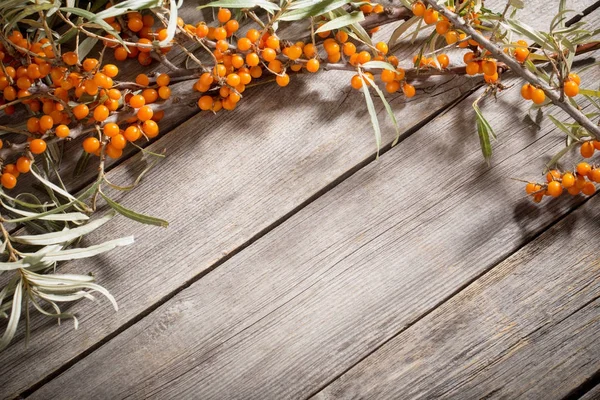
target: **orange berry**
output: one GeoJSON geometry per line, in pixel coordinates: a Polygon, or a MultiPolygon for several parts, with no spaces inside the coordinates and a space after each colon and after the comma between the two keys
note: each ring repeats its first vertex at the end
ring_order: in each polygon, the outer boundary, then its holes
{"type": "Polygon", "coordinates": [[[593,168],[591,172],[589,174],[589,179],[597,183],[600,183],[600,168],[593,168]]]}
{"type": "Polygon", "coordinates": [[[163,86],[159,88],[158,93],[159,97],[164,100],[168,99],[171,95],[171,90],[170,88],[166,86],[163,86]]]}
{"type": "Polygon", "coordinates": [[[346,43],[349,37],[348,34],[344,31],[338,31],[335,36],[337,40],[341,43],[346,43]]]}
{"type": "Polygon", "coordinates": [[[148,86],[150,82],[149,77],[145,74],[140,74],[136,76],[135,81],[138,85],[144,86],[148,86]]]}
{"type": "Polygon", "coordinates": [[[159,128],[157,123],[156,122],[151,120],[148,120],[143,123],[142,128],[143,133],[149,138],[153,138],[157,136],[159,132],[159,128]]]}
{"type": "MultiPolygon", "coordinates": [[[[197,37],[200,38],[204,38],[208,35],[209,31],[208,27],[205,23],[201,23],[196,26],[196,30],[195,32],[197,37]]],[[[162,29],[164,30],[159,31],[159,40],[165,40],[167,37],[167,33],[166,29],[162,29]]]]}
{"type": "Polygon", "coordinates": [[[52,129],[54,122],[52,117],[48,115],[45,115],[40,118],[39,122],[40,132],[44,133],[48,130],[52,129]]]}
{"type": "Polygon", "coordinates": [[[388,83],[387,83],[385,87],[386,91],[389,93],[393,93],[397,92],[400,88],[401,87],[399,82],[397,81],[392,81],[388,83]]]}
{"type": "Polygon", "coordinates": [[[143,105],[139,110],[138,109],[137,116],[140,121],[146,121],[152,118],[153,114],[153,111],[151,107],[147,105],[143,105]]]}
{"type": "Polygon", "coordinates": [[[284,73],[285,74],[276,76],[276,82],[279,86],[284,87],[288,85],[290,81],[289,75],[284,73]]]}
{"type": "Polygon", "coordinates": [[[430,25],[433,24],[437,22],[439,18],[439,16],[438,12],[430,8],[424,11],[423,20],[426,24],[430,25]]]}
{"type": "Polygon", "coordinates": [[[469,75],[475,75],[479,73],[479,65],[477,62],[473,61],[470,62],[466,64],[466,73],[469,75]]]}
{"type": "Polygon", "coordinates": [[[594,194],[596,190],[594,183],[590,182],[586,182],[581,190],[584,195],[590,196],[594,194]]]}
{"type": "Polygon", "coordinates": [[[110,78],[113,78],[117,76],[119,71],[119,70],[117,66],[113,64],[106,64],[103,68],[102,70],[105,75],[110,78]]]}
{"type": "Polygon", "coordinates": [[[315,73],[319,70],[320,66],[320,64],[318,60],[313,58],[314,59],[311,59],[307,62],[306,67],[307,71],[312,72],[310,73],[315,73]]]}
{"type": "Polygon", "coordinates": [[[546,178],[547,182],[551,182],[555,180],[560,180],[562,175],[559,170],[553,169],[555,170],[551,170],[546,174],[546,178]]]}
{"type": "Polygon", "coordinates": [[[109,115],[109,110],[106,106],[102,105],[98,105],[94,110],[93,114],[94,120],[98,121],[96,122],[101,122],[107,119],[109,115]]]}
{"type": "Polygon", "coordinates": [[[448,31],[444,36],[447,44],[451,45],[457,43],[459,40],[459,33],[455,31],[448,31]]]}
{"type": "Polygon", "coordinates": [[[226,81],[229,86],[235,87],[241,83],[240,76],[234,73],[233,73],[228,75],[226,81]]]}
{"type": "Polygon", "coordinates": [[[544,103],[546,97],[544,92],[542,89],[536,88],[538,89],[534,89],[532,93],[532,101],[536,104],[540,104],[544,103]]]}
{"type": "Polygon", "coordinates": [[[92,154],[99,150],[100,146],[100,143],[98,139],[94,137],[88,137],[82,143],[84,151],[88,153],[92,154]]]}
{"type": "Polygon", "coordinates": [[[553,181],[549,183],[548,182],[546,193],[547,191],[547,194],[553,197],[557,197],[561,195],[562,194],[563,188],[559,182],[557,181],[553,181]]]}
{"type": "Polygon", "coordinates": [[[123,149],[126,147],[127,141],[124,135],[120,133],[112,137],[109,144],[117,149],[123,149]]]}
{"type": "Polygon", "coordinates": [[[252,42],[250,39],[246,38],[240,38],[237,43],[237,48],[241,51],[245,51],[249,50],[252,46],[252,42]]]}
{"type": "Polygon", "coordinates": [[[351,80],[351,86],[355,89],[361,89],[363,85],[363,81],[361,77],[358,75],[354,75],[351,80]]]}
{"type": "Polygon", "coordinates": [[[485,75],[484,73],[484,78],[485,82],[492,84],[493,83],[497,82],[497,81],[499,77],[497,72],[492,75],[485,75]]]}
{"type": "Polygon", "coordinates": [[[355,45],[354,44],[350,42],[346,42],[343,46],[343,51],[344,55],[349,56],[351,56],[356,53],[357,50],[355,45]]]}
{"type": "Polygon", "coordinates": [[[24,90],[26,90],[30,88],[32,84],[31,80],[27,77],[25,76],[23,76],[18,78],[16,83],[18,88],[24,90]]]}
{"type": "Polygon", "coordinates": [[[216,40],[225,40],[227,37],[227,32],[225,28],[221,27],[218,27],[214,29],[214,36],[216,40]]]}
{"type": "Polygon", "coordinates": [[[110,89],[107,94],[110,99],[114,100],[118,100],[120,99],[122,95],[120,91],[117,89],[110,89]]]}
{"type": "Polygon", "coordinates": [[[104,150],[106,155],[112,159],[117,159],[121,157],[123,152],[122,149],[120,149],[111,144],[107,144],[109,145],[106,145],[104,150]]]}
{"type": "Polygon", "coordinates": [[[155,89],[147,88],[149,89],[144,89],[142,92],[142,96],[143,96],[145,100],[145,104],[150,104],[154,102],[158,99],[158,93],[155,89]]]}
{"type": "Polygon", "coordinates": [[[129,18],[127,25],[130,30],[134,32],[138,32],[144,27],[142,19],[138,18],[129,18]]]}
{"type": "Polygon", "coordinates": [[[378,42],[375,47],[376,47],[377,50],[383,54],[387,54],[389,50],[388,45],[384,42],[378,42]]]}
{"type": "Polygon", "coordinates": [[[148,53],[142,52],[137,56],[140,65],[147,66],[151,64],[152,63],[152,59],[150,55],[148,53]]]}
{"type": "Polygon", "coordinates": [[[518,62],[524,62],[527,58],[529,55],[529,50],[525,48],[521,47],[514,49],[514,55],[518,62]]]}
{"type": "Polygon", "coordinates": [[[440,20],[442,21],[437,22],[436,27],[436,32],[440,35],[444,35],[448,32],[450,27],[450,23],[449,22],[445,20],[440,20]]]}
{"type": "Polygon", "coordinates": [[[361,51],[358,55],[358,59],[357,61],[361,64],[363,64],[369,62],[371,59],[371,55],[366,51],[361,51]]]}
{"type": "Polygon", "coordinates": [[[484,60],[482,64],[482,68],[483,72],[485,75],[489,75],[491,76],[497,73],[497,65],[495,61],[496,60],[484,60]]]}
{"type": "Polygon", "coordinates": [[[580,162],[579,164],[578,162],[576,169],[578,174],[582,176],[583,177],[587,176],[591,171],[591,167],[588,163],[584,162],[580,162]]]}
{"type": "Polygon", "coordinates": [[[72,52],[64,52],[62,56],[63,62],[65,62],[65,64],[72,66],[78,63],[78,57],[76,53],[72,52]]]}
{"type": "Polygon", "coordinates": [[[533,95],[533,92],[535,89],[532,85],[528,84],[526,84],[522,86],[521,91],[521,96],[526,100],[531,100],[533,95]]]}
{"type": "Polygon", "coordinates": [[[600,141],[596,140],[593,140],[592,142],[594,146],[594,147],[596,150],[600,150],[600,141]]]}
{"type": "Polygon", "coordinates": [[[415,16],[422,17],[424,14],[426,10],[426,7],[422,2],[418,1],[412,4],[412,11],[415,16]]]}
{"type": "Polygon", "coordinates": [[[129,100],[129,105],[134,108],[140,108],[146,104],[145,98],[141,95],[133,95],[129,100]]]}
{"type": "Polygon", "coordinates": [[[15,187],[17,182],[17,180],[15,176],[7,172],[6,172],[1,175],[0,179],[1,185],[7,189],[11,189],[15,187]]]}
{"type": "Polygon", "coordinates": [[[201,110],[211,110],[213,106],[213,100],[212,96],[202,96],[198,101],[198,105],[201,110]]]}
{"type": "Polygon", "coordinates": [[[28,157],[22,156],[17,159],[16,165],[16,169],[17,169],[19,173],[27,173],[30,171],[31,167],[31,161],[28,157]]]}
{"type": "Polygon", "coordinates": [[[260,37],[260,32],[256,29],[249,29],[245,36],[253,42],[257,42],[260,37]]]}
{"type": "Polygon", "coordinates": [[[228,36],[232,36],[233,34],[239,30],[239,22],[236,20],[230,20],[225,24],[225,28],[228,34],[228,36]]]}
{"type": "Polygon", "coordinates": [[[588,158],[592,157],[595,151],[595,147],[591,141],[586,141],[581,145],[580,149],[580,153],[584,158],[588,158]]]}
{"type": "Polygon", "coordinates": [[[230,10],[226,8],[222,8],[220,9],[219,10],[217,16],[218,21],[223,24],[230,20],[232,15],[230,10]]]}
{"type": "Polygon", "coordinates": [[[275,60],[277,55],[276,51],[271,48],[265,48],[262,52],[262,58],[267,62],[269,62],[275,60]]]}
{"type": "Polygon", "coordinates": [[[448,67],[449,65],[450,60],[447,54],[440,54],[437,56],[437,60],[440,65],[441,68],[444,69],[448,67]]]}
{"type": "Polygon", "coordinates": [[[60,138],[64,138],[69,136],[70,130],[67,125],[58,125],[55,130],[55,135],[60,138]]]}
{"type": "Polygon", "coordinates": [[[575,82],[578,86],[581,84],[581,80],[578,74],[574,73],[569,73],[568,78],[569,81],[571,81],[575,82]]]}
{"type": "Polygon", "coordinates": [[[120,46],[122,47],[117,47],[115,50],[115,59],[118,61],[123,61],[127,60],[127,50],[124,48],[126,47],[120,46]]]}
{"type": "Polygon", "coordinates": [[[39,132],[40,127],[39,123],[39,119],[35,117],[32,117],[28,119],[27,122],[26,127],[27,125],[27,130],[31,133],[35,133],[39,132]]]}
{"type": "Polygon", "coordinates": [[[280,40],[276,36],[272,35],[268,37],[266,41],[266,46],[274,50],[278,50],[280,46],[280,40]]]}
{"type": "Polygon", "coordinates": [[[579,85],[574,81],[568,81],[564,83],[564,92],[566,96],[571,97],[575,97],[579,92],[579,85]]]}
{"type": "Polygon", "coordinates": [[[289,47],[287,56],[292,60],[296,60],[300,58],[303,52],[303,49],[300,47],[295,45],[289,47]]]}
{"type": "Polygon", "coordinates": [[[119,126],[115,123],[106,123],[103,127],[103,132],[107,137],[111,137],[111,138],[115,136],[119,133],[119,126]]]}
{"type": "Polygon", "coordinates": [[[36,64],[30,64],[27,69],[27,75],[29,79],[34,80],[39,78],[43,75],[40,71],[40,67],[36,64]]]}
{"type": "Polygon", "coordinates": [[[140,129],[136,126],[135,125],[131,125],[124,131],[124,136],[129,142],[133,142],[137,140],[141,137],[141,133],[140,129]]]}
{"type": "Polygon", "coordinates": [[[527,184],[525,188],[527,194],[532,194],[541,190],[542,189],[540,185],[539,184],[531,183],[531,182],[527,184]]]}
{"type": "Polygon", "coordinates": [[[575,177],[572,173],[568,172],[566,172],[562,177],[562,186],[566,189],[567,189],[575,185],[575,177]]]}
{"type": "Polygon", "coordinates": [[[6,172],[11,174],[17,178],[19,177],[20,173],[16,167],[15,164],[9,164],[5,165],[3,172],[6,172]]]}
{"type": "Polygon", "coordinates": [[[402,87],[402,90],[405,96],[409,98],[415,96],[416,92],[416,90],[414,86],[405,83],[402,87]]]}
{"type": "Polygon", "coordinates": [[[82,65],[84,70],[88,72],[92,71],[93,70],[97,67],[98,63],[98,60],[94,58],[87,58],[83,61],[82,65]]]}
{"type": "Polygon", "coordinates": [[[259,56],[255,53],[248,53],[250,54],[246,55],[246,64],[251,67],[255,67],[259,65],[260,61],[259,56]]]}
{"type": "Polygon", "coordinates": [[[40,154],[44,152],[46,150],[47,146],[46,142],[42,139],[34,139],[30,142],[29,147],[30,145],[30,151],[34,154],[40,154]]]}

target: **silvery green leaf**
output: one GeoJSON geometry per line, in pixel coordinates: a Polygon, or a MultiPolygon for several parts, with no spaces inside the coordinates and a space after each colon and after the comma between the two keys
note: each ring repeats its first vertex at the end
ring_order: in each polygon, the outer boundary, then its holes
{"type": "Polygon", "coordinates": [[[12,262],[0,262],[0,271],[7,271],[14,270],[20,268],[25,268],[29,267],[30,264],[26,263],[22,260],[18,260],[20,261],[12,262]]]}
{"type": "Polygon", "coordinates": [[[131,236],[109,241],[104,243],[83,248],[70,249],[47,253],[43,258],[46,261],[53,261],[51,262],[79,259],[91,257],[111,250],[117,247],[129,245],[134,242],[133,236],[131,236]]]}
{"type": "Polygon", "coordinates": [[[71,201],[75,201],[84,204],[79,200],[77,199],[69,193],[43,177],[37,172],[35,171],[36,167],[30,169],[30,171],[33,176],[40,181],[43,185],[52,190],[60,194],[71,201]]]}
{"type": "Polygon", "coordinates": [[[303,8],[300,8],[285,12],[281,17],[280,20],[285,21],[294,21],[321,15],[334,10],[348,4],[352,0],[322,0],[317,3],[313,4],[303,8]]]}
{"type": "Polygon", "coordinates": [[[316,33],[324,32],[342,28],[365,20],[364,14],[360,11],[351,13],[343,15],[339,17],[333,19],[319,27],[315,32],[316,33]]]}
{"type": "Polygon", "coordinates": [[[66,228],[63,231],[37,235],[26,235],[13,237],[14,242],[33,245],[47,245],[67,242],[89,233],[93,231],[107,222],[114,216],[114,212],[81,226],[71,229],[66,228]]]}
{"type": "Polygon", "coordinates": [[[167,26],[167,36],[164,40],[160,41],[160,46],[167,46],[173,39],[175,35],[177,29],[177,25],[178,11],[175,1],[170,1],[170,7],[169,20],[167,26]]]}
{"type": "Polygon", "coordinates": [[[64,205],[41,213],[35,213],[14,208],[9,206],[0,200],[0,204],[8,210],[20,215],[24,216],[24,218],[9,219],[5,219],[5,222],[14,223],[24,222],[30,220],[38,219],[52,221],[84,221],[90,218],[86,215],[80,212],[64,213],[60,212],[73,205],[73,202],[64,205]]]}
{"type": "Polygon", "coordinates": [[[7,347],[10,342],[13,338],[16,332],[21,313],[22,303],[22,279],[20,279],[17,284],[13,297],[12,302],[12,308],[9,321],[5,331],[3,335],[0,339],[0,351],[7,347]]]}
{"type": "Polygon", "coordinates": [[[168,227],[168,221],[136,212],[127,208],[107,197],[104,193],[100,192],[101,195],[111,208],[128,218],[146,224],[159,226],[164,227],[168,227]]]}
{"type": "MultiPolygon", "coordinates": [[[[112,6],[96,14],[96,18],[104,20],[105,19],[122,15],[130,11],[134,11],[138,10],[147,9],[155,7],[159,7],[163,4],[163,0],[129,0],[117,3],[112,6]]],[[[173,0],[171,3],[175,3],[173,0]]]]}
{"type": "Polygon", "coordinates": [[[280,8],[275,4],[269,1],[265,0],[219,0],[208,3],[197,8],[200,9],[210,7],[237,8],[249,9],[257,7],[263,8],[265,10],[271,12],[278,11],[280,8]]]}
{"type": "Polygon", "coordinates": [[[390,63],[382,61],[369,61],[369,62],[362,64],[362,67],[366,69],[386,69],[394,72],[398,72],[397,71],[390,63]]]}
{"type": "Polygon", "coordinates": [[[77,49],[78,50],[78,54],[79,60],[83,60],[90,52],[98,42],[98,39],[93,37],[87,37],[80,43],[77,49]]]}
{"type": "Polygon", "coordinates": [[[363,75],[364,79],[371,84],[371,85],[375,90],[380,98],[385,107],[388,114],[394,125],[396,132],[396,138],[393,143],[392,146],[396,145],[400,137],[400,130],[394,113],[390,105],[386,99],[384,94],[378,86],[367,76],[363,75]]]}
{"type": "Polygon", "coordinates": [[[371,95],[367,85],[364,79],[364,76],[361,72],[361,79],[363,79],[362,91],[363,91],[366,103],[367,109],[369,113],[371,121],[374,131],[376,141],[377,153],[377,158],[379,157],[379,153],[381,145],[381,132],[379,123],[377,115],[371,95]]]}

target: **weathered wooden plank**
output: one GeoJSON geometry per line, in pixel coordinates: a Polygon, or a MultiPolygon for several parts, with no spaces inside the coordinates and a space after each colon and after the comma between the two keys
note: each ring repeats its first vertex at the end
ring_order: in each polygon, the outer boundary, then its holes
{"type": "MultiPolygon", "coordinates": [[[[127,324],[154,304],[220,262],[322,191],[341,177],[374,158],[375,148],[372,131],[362,95],[348,86],[350,75],[345,71],[294,78],[285,90],[270,84],[247,90],[247,96],[235,112],[198,115],[149,147],[154,151],[166,150],[168,157],[148,175],[148,183],[119,198],[126,206],[165,218],[172,223],[167,230],[134,224],[122,219],[110,223],[89,237],[89,243],[95,243],[119,235],[135,234],[138,242],[133,246],[90,261],[65,265],[60,271],[95,272],[99,282],[111,290],[121,307],[116,315],[105,302],[100,306],[83,302],[73,307],[81,313],[79,332],[35,319],[32,340],[26,350],[19,342],[0,355],[0,397],[7,397],[25,390],[127,324]]],[[[434,115],[436,111],[452,103],[476,84],[473,80],[444,76],[436,84],[427,83],[426,90],[410,100],[410,111],[404,112],[405,98],[395,95],[390,101],[403,117],[400,123],[404,132],[434,115]]],[[[109,178],[117,184],[129,182],[139,164],[139,155],[111,171],[109,178]]],[[[394,130],[386,120],[382,105],[378,104],[384,131],[384,143],[390,144],[395,136],[394,130]]]]}
{"type": "Polygon", "coordinates": [[[594,198],[544,234],[472,284],[459,294],[389,342],[316,395],[314,400],[371,398],[384,399],[410,398],[415,399],[446,398],[477,399],[517,398],[544,399],[562,399],[600,369],[600,348],[597,343],[600,336],[600,264],[590,240],[600,234],[600,226],[595,222],[599,215],[600,197],[594,198]]]}
{"type": "Polygon", "coordinates": [[[492,167],[485,168],[472,126],[470,98],[405,140],[402,145],[386,153],[379,162],[368,165],[253,244],[33,394],[35,398],[66,394],[83,397],[114,398],[130,397],[179,398],[299,398],[309,396],[474,279],[497,264],[582,200],[562,198],[539,208],[526,199],[519,184],[508,178],[534,176],[543,166],[542,157],[561,148],[561,134],[547,124],[539,131],[524,116],[517,86],[503,94],[503,103],[514,107],[486,107],[484,111],[500,136],[492,167]]]}

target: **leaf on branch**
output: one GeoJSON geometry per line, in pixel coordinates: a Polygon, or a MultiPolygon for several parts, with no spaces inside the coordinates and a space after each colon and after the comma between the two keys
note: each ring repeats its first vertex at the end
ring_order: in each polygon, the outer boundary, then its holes
{"type": "Polygon", "coordinates": [[[385,107],[388,114],[394,125],[396,132],[396,137],[392,145],[392,147],[396,145],[400,137],[400,129],[398,124],[394,113],[390,105],[386,99],[384,94],[378,86],[367,76],[363,74],[363,78],[370,83],[377,93],[385,107]]]}
{"type": "Polygon", "coordinates": [[[74,14],[83,18],[87,20],[96,25],[110,34],[123,45],[125,45],[122,39],[117,31],[110,25],[101,18],[97,16],[101,14],[95,14],[86,10],[74,7],[61,7],[60,11],[74,14]]]}
{"type": "Polygon", "coordinates": [[[365,81],[365,76],[360,72],[361,79],[363,80],[362,90],[364,94],[368,112],[369,112],[371,121],[374,131],[376,143],[377,151],[376,157],[378,158],[381,145],[381,132],[379,123],[377,115],[372,98],[370,92],[368,88],[367,81],[365,81]]]}
{"type": "MultiPolygon", "coordinates": [[[[96,17],[103,20],[108,18],[113,17],[119,16],[125,14],[130,11],[134,11],[156,7],[161,6],[163,2],[162,0],[129,0],[113,4],[112,6],[96,14],[96,17]]],[[[171,3],[175,3],[175,1],[171,1],[171,3]]]]}
{"type": "Polygon", "coordinates": [[[100,192],[101,195],[105,200],[109,206],[119,213],[130,219],[146,224],[159,226],[164,227],[168,227],[168,221],[136,212],[125,207],[106,196],[104,193],[100,192]]]}
{"type": "Polygon", "coordinates": [[[211,7],[236,8],[249,9],[259,7],[271,13],[280,10],[279,6],[267,0],[217,0],[219,1],[214,1],[196,8],[201,9],[211,7]]]}
{"type": "Polygon", "coordinates": [[[307,7],[292,9],[286,12],[281,16],[280,20],[285,21],[294,21],[304,19],[321,15],[339,8],[351,2],[351,0],[323,0],[316,2],[311,2],[307,7]]]}
{"type": "Polygon", "coordinates": [[[12,301],[12,307],[9,321],[5,331],[3,335],[0,339],[0,351],[7,347],[10,342],[14,336],[16,332],[21,313],[22,303],[22,279],[19,279],[15,288],[12,301]]]}
{"type": "Polygon", "coordinates": [[[485,118],[481,112],[476,102],[473,103],[473,108],[476,114],[476,119],[478,135],[480,140],[480,144],[483,155],[486,161],[489,165],[492,154],[492,149],[490,141],[490,137],[496,138],[494,132],[490,124],[485,118]]]}
{"type": "Polygon", "coordinates": [[[315,32],[316,33],[324,32],[342,28],[365,20],[364,14],[360,10],[349,14],[343,15],[339,17],[333,19],[319,27],[315,32]]]}
{"type": "Polygon", "coordinates": [[[78,238],[95,230],[110,220],[115,215],[112,212],[100,218],[78,227],[70,229],[66,228],[61,231],[37,235],[25,235],[12,237],[12,240],[19,243],[34,245],[47,245],[64,243],[78,238]]]}

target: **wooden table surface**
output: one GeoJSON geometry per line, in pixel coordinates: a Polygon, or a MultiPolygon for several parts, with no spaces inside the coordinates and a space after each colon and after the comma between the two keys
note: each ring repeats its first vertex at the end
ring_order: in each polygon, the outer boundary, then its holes
{"type": "MultiPolygon", "coordinates": [[[[25,347],[23,330],[0,358],[0,398],[29,397],[37,399],[139,398],[176,399],[481,399],[600,399],[600,259],[594,244],[600,232],[600,197],[566,197],[535,205],[524,194],[523,185],[510,178],[540,178],[545,162],[564,145],[564,135],[546,119],[539,127],[527,117],[529,104],[520,98],[520,81],[507,74],[505,81],[510,88],[481,108],[498,135],[490,167],[484,161],[479,147],[471,103],[482,93],[481,78],[446,76],[418,84],[418,95],[408,101],[401,95],[389,96],[401,126],[402,142],[391,148],[395,133],[380,103],[376,104],[384,134],[382,156],[375,161],[375,143],[363,95],[349,87],[350,72],[336,71],[295,77],[285,90],[271,84],[249,89],[235,112],[199,113],[193,104],[178,104],[171,109],[162,125],[163,135],[148,149],[166,152],[167,158],[149,173],[139,189],[115,196],[125,205],[169,220],[167,230],[116,218],[85,240],[90,243],[133,233],[137,243],[89,261],[64,264],[60,272],[96,273],[98,282],[109,289],[121,307],[116,314],[106,301],[82,301],[71,308],[81,316],[79,330],[34,317],[31,342],[25,347]]],[[[531,0],[519,19],[539,29],[546,29],[559,2],[531,0]]],[[[109,175],[112,182],[128,182],[143,162],[138,152],[115,164],[109,175]]],[[[586,88],[599,90],[600,70],[596,65],[581,74],[586,88]]],[[[401,59],[410,59],[416,47],[406,44],[398,49],[401,59]]],[[[593,0],[568,0],[569,8],[581,10],[593,0]]],[[[200,13],[186,1],[186,19],[194,20],[200,13]]],[[[598,26],[600,11],[586,18],[598,26]]],[[[381,35],[389,35],[394,26],[386,26],[381,35]]],[[[554,108],[549,112],[561,119],[564,115],[554,108]]],[[[580,66],[594,62],[592,53],[580,66]]]]}

